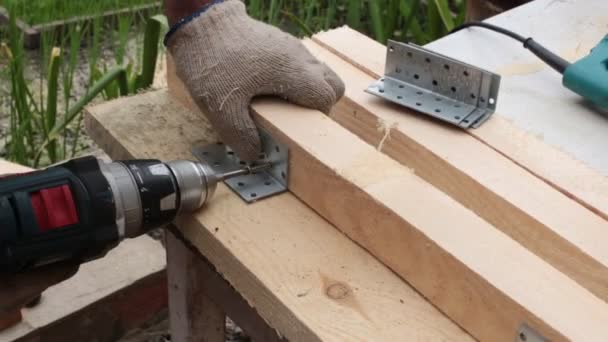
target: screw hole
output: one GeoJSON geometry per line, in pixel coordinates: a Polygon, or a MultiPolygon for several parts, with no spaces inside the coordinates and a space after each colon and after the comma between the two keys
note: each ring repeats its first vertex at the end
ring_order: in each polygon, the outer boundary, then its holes
{"type": "Polygon", "coordinates": [[[402,69],[400,68],[396,68],[396,70],[395,70],[397,73],[401,73],[402,71],[402,69]]]}
{"type": "Polygon", "coordinates": [[[422,95],[424,93],[420,91],[417,92],[418,95],[422,95]]]}
{"type": "Polygon", "coordinates": [[[225,145],[221,142],[217,142],[216,144],[219,146],[225,145]]]}
{"type": "Polygon", "coordinates": [[[403,99],[403,96],[397,96],[397,99],[403,99]]]}
{"type": "Polygon", "coordinates": [[[455,116],[456,121],[457,120],[460,120],[462,118],[459,116],[455,116]]]}
{"type": "Polygon", "coordinates": [[[422,104],[419,102],[416,103],[417,106],[421,106],[422,104]]]}
{"type": "Polygon", "coordinates": [[[240,161],[239,164],[244,166],[245,164],[246,166],[246,162],[242,161],[240,161]]]}
{"type": "Polygon", "coordinates": [[[407,56],[411,58],[412,56],[413,58],[413,56],[412,52],[407,52],[407,56]]]}
{"type": "Polygon", "coordinates": [[[251,195],[250,195],[252,198],[256,198],[257,196],[257,194],[255,193],[251,193],[251,195]]]}
{"type": "Polygon", "coordinates": [[[392,46],[390,46],[390,50],[389,48],[390,52],[394,52],[394,47],[392,46]]]}
{"type": "Polygon", "coordinates": [[[479,102],[485,103],[485,99],[482,97],[481,96],[479,100],[481,101],[479,102]]]}
{"type": "Polygon", "coordinates": [[[275,146],[275,150],[278,154],[280,151],[280,150],[279,146],[275,146]]]}
{"type": "Polygon", "coordinates": [[[266,181],[264,184],[267,186],[269,186],[273,184],[269,181],[266,181]]]}
{"type": "Polygon", "coordinates": [[[527,342],[527,337],[523,332],[519,334],[519,338],[520,340],[525,342],[526,340],[527,342]]]}
{"type": "Polygon", "coordinates": [[[441,109],[435,109],[435,112],[440,113],[441,113],[441,109]]]}
{"type": "Polygon", "coordinates": [[[444,66],[445,71],[446,70],[450,70],[450,66],[446,64],[444,66]]]}
{"type": "Polygon", "coordinates": [[[457,91],[456,87],[451,87],[452,92],[456,92],[457,91]]]}
{"type": "Polygon", "coordinates": [[[426,58],[425,60],[427,63],[431,63],[431,62],[430,58],[426,58]]]}
{"type": "Polygon", "coordinates": [[[281,177],[284,179],[286,179],[286,175],[285,172],[281,172],[281,177]]]}
{"type": "Polygon", "coordinates": [[[468,76],[467,77],[469,76],[469,72],[467,71],[465,71],[463,72],[464,76],[468,76]]]}
{"type": "Polygon", "coordinates": [[[455,108],[459,108],[462,107],[458,104],[455,104],[454,106],[455,108]]]}
{"type": "Polygon", "coordinates": [[[385,79],[383,78],[382,77],[381,82],[385,82],[385,79]]]}
{"type": "Polygon", "coordinates": [[[218,162],[216,162],[215,161],[214,166],[218,167],[222,165],[218,162]]]}
{"type": "Polygon", "coordinates": [[[432,80],[434,81],[432,82],[434,86],[438,86],[438,82],[436,80],[432,80]]]}
{"type": "Polygon", "coordinates": [[[443,101],[442,100],[441,98],[436,98],[435,100],[439,102],[443,101]]]}
{"type": "Polygon", "coordinates": [[[469,120],[464,120],[463,122],[468,124],[469,122],[469,120]]]}
{"type": "Polygon", "coordinates": [[[471,99],[476,99],[476,95],[474,94],[469,95],[471,96],[471,99]]]}
{"type": "Polygon", "coordinates": [[[399,85],[399,88],[402,89],[404,88],[404,85],[399,85]]]}
{"type": "Polygon", "coordinates": [[[245,185],[245,184],[241,182],[240,181],[237,185],[240,187],[246,186],[245,185]]]}
{"type": "Polygon", "coordinates": [[[383,89],[379,89],[380,94],[381,93],[384,93],[386,91],[383,89]]]}
{"type": "Polygon", "coordinates": [[[421,77],[417,74],[415,74],[414,77],[415,79],[419,79],[421,77]]]}
{"type": "Polygon", "coordinates": [[[227,154],[230,155],[234,155],[234,152],[232,151],[228,151],[227,154]]]}

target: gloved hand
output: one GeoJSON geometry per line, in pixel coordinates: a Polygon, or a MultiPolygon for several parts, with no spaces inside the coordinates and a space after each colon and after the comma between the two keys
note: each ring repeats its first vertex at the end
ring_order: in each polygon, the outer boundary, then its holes
{"type": "Polygon", "coordinates": [[[257,129],[249,113],[249,106],[253,97],[260,95],[277,95],[291,102],[328,113],[332,106],[344,95],[344,84],[336,74],[310,54],[298,39],[274,27],[250,18],[243,3],[237,0],[227,0],[213,6],[202,14],[178,29],[168,40],[168,46],[176,65],[177,76],[183,81],[202,112],[206,114],[224,142],[232,148],[242,160],[251,161],[256,160],[262,147],[257,129]]]}

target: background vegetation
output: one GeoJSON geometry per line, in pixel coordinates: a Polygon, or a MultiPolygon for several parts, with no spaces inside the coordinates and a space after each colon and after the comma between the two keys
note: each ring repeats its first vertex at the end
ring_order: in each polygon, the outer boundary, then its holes
{"type": "Polygon", "coordinates": [[[253,17],[278,26],[298,36],[302,36],[344,25],[348,25],[384,43],[389,39],[414,41],[420,45],[439,38],[464,21],[466,12],[465,0],[286,0],[247,0],[248,10],[253,17]]]}
{"type": "Polygon", "coordinates": [[[0,5],[7,8],[13,7],[17,17],[30,25],[42,24],[53,21],[62,20],[83,16],[94,16],[106,12],[119,9],[126,9],[149,4],[158,4],[160,9],[160,4],[159,0],[96,0],[92,1],[88,0],[1,0],[0,5]]]}

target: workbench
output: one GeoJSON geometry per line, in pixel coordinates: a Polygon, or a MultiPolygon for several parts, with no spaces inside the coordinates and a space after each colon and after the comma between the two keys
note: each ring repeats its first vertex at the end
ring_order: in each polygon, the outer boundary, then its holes
{"type": "MultiPolygon", "coordinates": [[[[603,157],[608,120],[561,86],[560,77],[517,44],[491,32],[473,29],[459,32],[427,46],[436,51],[503,75],[497,113],[480,129],[464,133],[389,105],[364,93],[365,86],[383,73],[386,48],[344,28],[319,34],[304,44],[346,81],[346,96],[327,119],[312,111],[266,99],[253,105],[256,120],[292,148],[290,192],[249,205],[222,184],[213,203],[199,214],[180,218],[167,236],[168,278],[173,341],[194,340],[222,341],[226,314],[256,340],[493,340],[532,339],[525,327],[531,325],[537,334],[556,340],[606,340],[608,261],[608,222],[607,159],[603,157]],[[420,214],[422,208],[440,210],[434,215],[420,214]],[[359,177],[351,171],[363,171],[365,177],[359,177]]],[[[169,80],[170,91],[158,90],[89,108],[85,121],[88,132],[113,159],[148,158],[191,159],[191,147],[219,140],[175,79],[169,80]]],[[[608,32],[608,3],[601,0],[574,1],[538,0],[489,20],[538,41],[571,60],[581,57],[608,32]]]]}

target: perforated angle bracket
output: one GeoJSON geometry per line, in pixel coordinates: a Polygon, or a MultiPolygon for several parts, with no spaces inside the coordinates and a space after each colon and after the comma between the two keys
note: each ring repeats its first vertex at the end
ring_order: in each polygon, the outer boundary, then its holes
{"type": "Polygon", "coordinates": [[[390,101],[464,128],[477,128],[482,124],[494,113],[498,98],[498,93],[501,79],[499,75],[492,73],[412,44],[406,44],[390,40],[388,44],[385,76],[370,86],[366,91],[390,101]]]}
{"type": "MultiPolygon", "coordinates": [[[[273,166],[269,170],[253,174],[236,177],[225,180],[224,183],[245,201],[251,203],[287,191],[288,177],[288,162],[289,150],[286,146],[274,140],[266,131],[260,129],[260,135],[262,142],[262,153],[259,160],[254,164],[258,164],[270,162],[273,166]]],[[[211,165],[217,172],[224,173],[241,169],[245,165],[229,147],[221,143],[218,143],[200,147],[195,147],[192,152],[196,158],[211,165]]]]}

